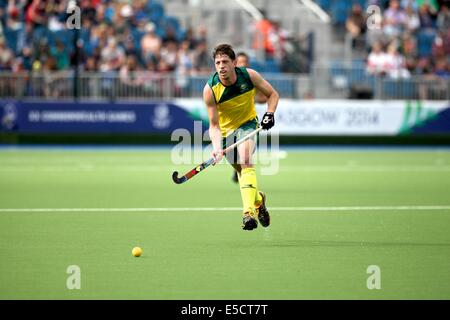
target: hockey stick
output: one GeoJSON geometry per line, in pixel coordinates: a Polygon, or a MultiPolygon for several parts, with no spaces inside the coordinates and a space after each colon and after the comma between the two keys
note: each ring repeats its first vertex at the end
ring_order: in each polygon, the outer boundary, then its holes
{"type": "MultiPolygon", "coordinates": [[[[200,172],[204,170],[211,165],[212,165],[216,162],[215,161],[214,156],[206,161],[197,166],[188,172],[184,175],[180,177],[178,177],[178,173],[177,171],[173,172],[172,177],[173,181],[177,184],[180,184],[185,182],[200,172]]],[[[262,127],[260,127],[239,140],[225,149],[223,151],[222,155],[224,155],[228,152],[255,135],[260,131],[262,130],[262,127]]]]}

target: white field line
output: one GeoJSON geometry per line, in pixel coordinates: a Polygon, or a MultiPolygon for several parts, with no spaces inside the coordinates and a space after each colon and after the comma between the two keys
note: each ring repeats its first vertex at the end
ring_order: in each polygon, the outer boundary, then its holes
{"type": "MultiPolygon", "coordinates": [[[[38,171],[47,172],[83,172],[112,170],[116,171],[133,172],[158,172],[166,170],[171,171],[184,169],[187,170],[198,164],[193,164],[187,165],[112,165],[90,164],[56,165],[0,165],[0,172],[34,172],[38,171]]],[[[299,164],[298,166],[279,166],[279,172],[450,172],[450,166],[441,164],[431,165],[340,165],[303,165],[299,164]]],[[[223,168],[230,169],[229,164],[219,165],[215,168],[223,168]]],[[[270,164],[255,164],[260,168],[270,167],[270,164]]]]}
{"type": "MultiPolygon", "coordinates": [[[[156,207],[152,208],[0,208],[0,213],[6,213],[10,212],[21,213],[33,213],[68,212],[203,212],[226,211],[239,211],[243,209],[239,207],[223,207],[219,208],[207,207],[192,208],[184,207],[175,208],[161,207],[156,207]]],[[[406,205],[404,206],[340,206],[318,207],[269,207],[270,210],[281,212],[300,211],[319,211],[323,212],[332,211],[415,211],[423,211],[450,210],[450,205],[431,205],[427,206],[415,205],[406,205]]]]}

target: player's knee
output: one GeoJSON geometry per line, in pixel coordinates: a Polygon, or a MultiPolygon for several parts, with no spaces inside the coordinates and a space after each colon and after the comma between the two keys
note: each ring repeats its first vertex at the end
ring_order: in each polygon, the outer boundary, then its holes
{"type": "Polygon", "coordinates": [[[241,168],[251,167],[252,165],[252,160],[250,156],[246,157],[241,157],[240,159],[240,163],[239,161],[241,168]]]}
{"type": "Polygon", "coordinates": [[[244,158],[243,161],[243,163],[241,164],[248,166],[252,166],[253,162],[252,163],[252,158],[249,154],[249,156],[244,158]]]}

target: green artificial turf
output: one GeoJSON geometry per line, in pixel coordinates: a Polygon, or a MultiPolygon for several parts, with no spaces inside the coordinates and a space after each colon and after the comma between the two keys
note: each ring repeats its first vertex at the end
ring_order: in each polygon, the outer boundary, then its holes
{"type": "Polygon", "coordinates": [[[195,165],[172,164],[170,151],[132,150],[21,150],[2,149],[0,153],[0,299],[450,299],[450,152],[443,150],[404,151],[386,150],[331,150],[289,151],[280,158],[270,158],[275,164],[279,159],[279,171],[273,175],[258,175],[260,188],[268,194],[267,204],[272,216],[272,225],[267,229],[260,227],[250,232],[241,230],[241,200],[238,186],[231,181],[232,171],[228,165],[215,165],[184,184],[176,186],[171,179],[172,170],[184,172],[195,165]],[[80,266],[81,274],[81,290],[69,290],[66,285],[68,277],[67,268],[72,265],[80,266]],[[368,290],[368,268],[372,265],[379,266],[381,289],[368,290]],[[144,254],[137,259],[130,254],[134,246],[141,246],[144,254]],[[12,211],[18,208],[34,210],[12,211]],[[97,208],[104,211],[85,211],[97,208]]]}

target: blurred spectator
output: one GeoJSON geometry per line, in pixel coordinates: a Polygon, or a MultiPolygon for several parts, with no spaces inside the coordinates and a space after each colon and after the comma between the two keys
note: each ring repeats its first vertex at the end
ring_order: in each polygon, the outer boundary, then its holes
{"type": "Polygon", "coordinates": [[[133,88],[141,86],[143,84],[142,80],[143,79],[139,77],[138,72],[142,70],[139,65],[136,57],[134,56],[128,56],[126,60],[126,62],[121,68],[119,72],[119,76],[121,83],[125,85],[130,88],[133,88]]]}
{"type": "Polygon", "coordinates": [[[406,69],[406,65],[405,58],[398,52],[396,43],[394,42],[389,45],[386,56],[385,65],[386,71],[390,78],[395,79],[403,78],[404,79],[410,77],[410,72],[406,69]]]}
{"type": "MultiPolygon", "coordinates": [[[[140,57],[140,53],[137,49],[135,45],[134,39],[132,37],[128,37],[124,40],[123,45],[124,51],[126,56],[135,55],[133,56],[140,57]]],[[[142,59],[137,58],[141,64],[143,62],[142,59]]]]}
{"type": "Polygon", "coordinates": [[[178,44],[178,40],[177,36],[176,31],[171,25],[167,25],[165,29],[165,34],[162,40],[163,44],[164,45],[165,45],[170,42],[172,42],[176,44],[178,44]]]}
{"type": "Polygon", "coordinates": [[[406,21],[406,16],[404,10],[400,6],[399,0],[391,0],[389,3],[389,7],[384,13],[384,33],[390,37],[394,37],[398,36],[402,32],[402,28],[406,21]]]}
{"type": "Polygon", "coordinates": [[[354,4],[352,7],[351,12],[349,16],[346,21],[346,28],[351,36],[352,40],[352,46],[354,49],[357,44],[358,39],[360,39],[360,36],[364,35],[366,31],[366,19],[359,4],[354,4]]]}
{"type": "Polygon", "coordinates": [[[114,21],[114,35],[119,43],[123,43],[125,39],[129,33],[129,25],[127,19],[132,12],[131,10],[131,6],[127,5],[123,6],[120,14],[118,14],[114,21]],[[125,8],[129,8],[128,11],[126,9],[124,13],[123,11],[124,7],[125,8]]]}
{"type": "Polygon", "coordinates": [[[434,74],[438,77],[444,80],[450,80],[450,65],[447,58],[446,57],[442,57],[437,60],[436,61],[435,67],[434,70],[434,74]]]}
{"type": "Polygon", "coordinates": [[[24,71],[26,71],[25,66],[23,60],[24,59],[20,57],[16,59],[14,59],[12,64],[11,71],[14,73],[20,73],[24,71]]]}
{"type": "Polygon", "coordinates": [[[169,65],[167,61],[163,59],[160,59],[157,65],[157,71],[163,74],[165,73],[169,73],[169,72],[173,71],[171,65],[169,65]]]}
{"type": "Polygon", "coordinates": [[[439,31],[443,31],[444,32],[450,30],[450,10],[449,5],[443,5],[441,8],[441,10],[438,15],[436,24],[439,31]]]}
{"type": "Polygon", "coordinates": [[[367,68],[368,73],[375,75],[383,75],[386,73],[386,69],[387,57],[385,52],[383,51],[382,46],[380,42],[376,42],[373,46],[371,51],[368,57],[367,68]]]}
{"type": "Polygon", "coordinates": [[[51,57],[49,50],[48,44],[46,39],[42,39],[39,43],[38,48],[34,51],[32,67],[34,71],[41,71],[45,65],[49,66],[52,64],[47,64],[47,60],[51,57]]]}
{"type": "Polygon", "coordinates": [[[50,49],[51,55],[56,61],[56,66],[58,70],[63,70],[68,69],[68,68],[70,64],[69,54],[66,49],[64,45],[61,41],[57,41],[56,46],[50,49]]]}
{"type": "Polygon", "coordinates": [[[101,58],[100,71],[118,71],[125,61],[125,55],[123,49],[117,45],[117,42],[115,38],[109,38],[107,42],[107,46],[101,50],[101,58]]]}
{"type": "Polygon", "coordinates": [[[420,20],[418,15],[414,9],[413,6],[410,5],[405,8],[405,31],[409,33],[415,33],[416,31],[420,26],[420,20]]]}
{"type": "Polygon", "coordinates": [[[420,75],[424,75],[431,74],[433,71],[430,57],[422,57],[417,60],[416,68],[415,73],[420,75]]]}
{"type": "Polygon", "coordinates": [[[35,26],[43,26],[46,24],[47,20],[47,16],[45,13],[45,7],[46,5],[45,0],[32,0],[31,4],[28,8],[26,12],[26,21],[27,23],[31,23],[35,26]]]}
{"type": "Polygon", "coordinates": [[[239,52],[236,57],[236,66],[239,67],[244,67],[249,68],[250,66],[249,56],[244,52],[239,52]]]}
{"type": "Polygon", "coordinates": [[[387,42],[388,35],[387,37],[383,31],[382,24],[383,26],[383,17],[381,14],[377,23],[381,26],[380,27],[370,28],[367,29],[366,34],[366,48],[371,49],[375,43],[380,42],[378,43],[383,43],[387,42]]]}
{"type": "Polygon", "coordinates": [[[63,0],[54,0],[52,1],[46,1],[45,13],[48,19],[47,24],[48,30],[52,31],[56,31],[65,30],[66,18],[67,1],[63,0]]]}
{"type": "Polygon", "coordinates": [[[177,53],[177,69],[182,70],[184,71],[181,73],[185,73],[190,74],[193,68],[193,54],[191,50],[189,49],[190,45],[189,41],[183,41],[181,44],[179,49],[177,53]]]}
{"type": "Polygon", "coordinates": [[[0,37],[0,71],[7,70],[11,70],[12,66],[13,58],[14,56],[12,50],[9,49],[6,45],[5,39],[2,37],[0,37]]]}
{"type": "Polygon", "coordinates": [[[79,4],[80,5],[81,13],[82,17],[83,17],[82,21],[88,21],[92,22],[95,20],[96,12],[96,6],[98,5],[99,1],[83,0],[81,0],[79,4]]]}
{"type": "Polygon", "coordinates": [[[432,55],[435,60],[437,60],[443,58],[449,58],[450,56],[450,29],[445,30],[447,31],[442,31],[438,33],[433,43],[432,50],[432,55]]]}
{"type": "Polygon", "coordinates": [[[176,82],[175,84],[176,96],[182,96],[186,94],[189,84],[189,77],[192,73],[193,65],[193,59],[192,54],[189,49],[190,43],[189,41],[185,41],[181,43],[180,48],[177,53],[177,60],[175,73],[176,75],[176,82]]]}
{"type": "Polygon", "coordinates": [[[213,70],[212,59],[207,49],[207,46],[205,41],[201,41],[198,45],[193,55],[193,64],[195,72],[201,74],[209,74],[213,70]]]}
{"type": "Polygon", "coordinates": [[[410,7],[414,12],[417,12],[419,7],[418,2],[417,0],[401,0],[401,7],[406,9],[406,8],[410,7]]]}
{"type": "Polygon", "coordinates": [[[286,51],[287,41],[289,37],[287,30],[283,29],[278,21],[272,21],[272,27],[269,33],[269,40],[273,49],[272,57],[277,61],[279,65],[281,65],[286,56],[286,51]]]}
{"type": "Polygon", "coordinates": [[[204,25],[200,25],[198,29],[198,34],[196,38],[195,39],[195,44],[196,46],[201,43],[207,43],[207,27],[204,25]]]}
{"type": "Polygon", "coordinates": [[[8,29],[15,31],[20,30],[22,29],[24,25],[19,7],[15,6],[14,2],[9,1],[7,12],[8,10],[8,12],[6,25],[8,29]]]}
{"type": "Polygon", "coordinates": [[[21,57],[18,58],[22,58],[23,65],[26,71],[27,70],[31,70],[32,66],[33,58],[33,53],[32,49],[28,46],[27,46],[23,48],[21,53],[21,57]]]}
{"type": "Polygon", "coordinates": [[[105,22],[109,24],[109,25],[113,25],[114,21],[114,17],[116,16],[116,6],[114,2],[115,1],[106,1],[106,5],[104,11],[104,18],[105,22]]]}
{"type": "Polygon", "coordinates": [[[429,11],[432,16],[435,16],[437,13],[439,9],[439,7],[438,0],[416,0],[416,2],[420,9],[423,5],[425,5],[427,6],[429,11]]]}
{"type": "Polygon", "coordinates": [[[133,9],[129,3],[125,4],[121,7],[119,15],[118,14],[115,18],[115,26],[117,26],[117,22],[121,20],[122,24],[128,19],[130,19],[134,14],[133,9]]]}
{"type": "Polygon", "coordinates": [[[402,44],[402,50],[405,60],[405,65],[406,69],[408,69],[410,73],[414,72],[417,66],[417,42],[415,38],[411,35],[410,34],[406,34],[403,39],[402,44]]]}
{"type": "Polygon", "coordinates": [[[431,11],[429,6],[428,3],[424,3],[419,7],[419,11],[420,27],[423,29],[434,29],[435,26],[431,11]]]}
{"type": "Polygon", "coordinates": [[[161,39],[156,35],[155,30],[155,25],[152,23],[148,23],[145,28],[145,34],[141,40],[141,47],[143,60],[147,63],[151,61],[155,62],[159,60],[162,43],[161,39]]]}
{"type": "Polygon", "coordinates": [[[261,11],[263,18],[256,23],[254,33],[253,45],[253,49],[259,52],[264,54],[264,57],[268,56],[269,57],[273,57],[274,53],[274,49],[272,44],[270,40],[270,33],[272,32],[273,26],[269,19],[268,19],[264,10],[261,11]]]}
{"type": "Polygon", "coordinates": [[[83,71],[90,72],[94,72],[98,70],[98,66],[97,61],[94,56],[89,56],[86,61],[84,65],[83,66],[83,71]]]}
{"type": "Polygon", "coordinates": [[[184,41],[188,41],[189,45],[189,50],[194,50],[198,43],[196,38],[195,40],[194,29],[191,27],[189,27],[186,31],[186,33],[184,41]]]}
{"type": "Polygon", "coordinates": [[[167,71],[174,71],[176,67],[178,61],[177,60],[177,53],[178,55],[177,48],[177,43],[173,41],[168,41],[161,49],[161,54],[160,52],[161,57],[160,62],[164,62],[166,63],[169,70],[167,71]]]}

